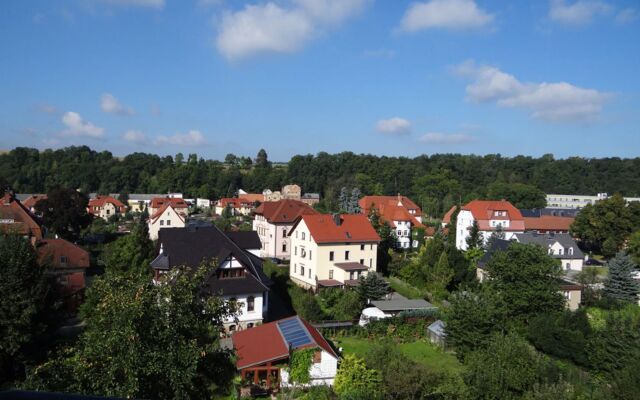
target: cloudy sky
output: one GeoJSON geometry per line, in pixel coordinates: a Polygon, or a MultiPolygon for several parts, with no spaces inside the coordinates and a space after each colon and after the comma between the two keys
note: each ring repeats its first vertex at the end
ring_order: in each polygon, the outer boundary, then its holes
{"type": "Polygon", "coordinates": [[[486,0],[280,0],[243,2],[238,0],[28,0],[0,2],[0,151],[19,146],[57,148],[79,143],[120,155],[141,151],[161,154],[196,153],[209,158],[221,158],[229,152],[252,156],[263,146],[273,160],[287,160],[293,154],[342,151],[409,156],[447,152],[485,154],[489,153],[570,156],[640,156],[640,2],[636,0],[564,0],[508,1],[486,0]]]}

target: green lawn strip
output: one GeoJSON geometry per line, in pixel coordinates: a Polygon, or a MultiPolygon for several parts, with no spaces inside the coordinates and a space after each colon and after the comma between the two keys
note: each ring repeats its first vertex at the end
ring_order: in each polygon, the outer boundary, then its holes
{"type": "Polygon", "coordinates": [[[401,295],[410,299],[420,299],[424,298],[425,293],[421,290],[407,283],[396,277],[393,276],[388,278],[389,283],[392,289],[397,292],[401,294],[401,295]]]}
{"type": "MultiPolygon", "coordinates": [[[[425,340],[416,340],[416,341],[398,344],[400,351],[410,359],[424,365],[430,369],[443,372],[456,372],[461,370],[462,366],[453,354],[441,350],[425,340]]],[[[343,354],[347,354],[351,353],[363,358],[369,349],[375,341],[363,338],[345,337],[333,339],[333,341],[337,348],[343,347],[343,354]]]]}

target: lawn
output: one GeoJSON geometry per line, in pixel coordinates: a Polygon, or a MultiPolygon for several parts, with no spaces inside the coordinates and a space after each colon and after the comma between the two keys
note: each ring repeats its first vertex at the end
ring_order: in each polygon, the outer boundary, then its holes
{"type": "Polygon", "coordinates": [[[423,299],[425,295],[423,291],[419,289],[396,277],[393,276],[388,278],[388,281],[392,289],[396,292],[409,299],[423,299]]]}
{"type": "MultiPolygon", "coordinates": [[[[443,372],[456,372],[461,370],[462,366],[453,354],[448,352],[443,351],[426,340],[415,340],[417,341],[397,344],[401,352],[409,358],[424,365],[430,369],[443,372]]],[[[370,347],[374,342],[366,338],[344,337],[333,339],[333,341],[337,348],[343,347],[343,354],[355,354],[360,357],[364,357],[370,347]]]]}

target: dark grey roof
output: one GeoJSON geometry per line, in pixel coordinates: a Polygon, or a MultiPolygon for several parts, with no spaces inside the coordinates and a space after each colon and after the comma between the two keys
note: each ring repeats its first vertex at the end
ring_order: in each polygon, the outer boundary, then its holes
{"type": "Polygon", "coordinates": [[[422,299],[410,300],[409,298],[404,300],[382,300],[372,301],[371,304],[376,307],[382,311],[400,311],[415,310],[435,308],[432,304],[422,299]]]}
{"type": "Polygon", "coordinates": [[[512,241],[500,239],[494,239],[491,246],[480,259],[478,262],[478,267],[483,269],[490,260],[493,254],[500,251],[506,251],[512,241]]]}
{"type": "Polygon", "coordinates": [[[235,243],[241,248],[246,250],[261,249],[261,244],[260,239],[256,231],[240,231],[236,232],[226,232],[227,236],[235,243]]]}
{"type": "Polygon", "coordinates": [[[548,207],[540,209],[519,209],[523,217],[534,218],[538,218],[544,215],[547,216],[572,217],[576,217],[580,210],[581,209],[567,209],[553,208],[548,207]]]}
{"type": "Polygon", "coordinates": [[[207,279],[207,287],[216,294],[221,292],[226,295],[261,292],[268,289],[269,281],[262,271],[262,260],[239,246],[223,232],[215,227],[200,227],[163,229],[159,230],[158,247],[163,252],[150,264],[153,269],[167,270],[177,266],[197,267],[204,261],[216,260],[218,268],[229,258],[233,257],[249,272],[240,278],[217,279],[215,272],[217,268],[211,271],[207,279]]]}
{"type": "Polygon", "coordinates": [[[563,255],[553,254],[552,257],[560,259],[583,259],[584,255],[577,245],[574,239],[568,234],[563,233],[557,234],[539,234],[530,232],[528,233],[519,233],[514,235],[517,241],[524,244],[536,244],[546,249],[550,246],[557,242],[564,248],[563,255]],[[573,248],[573,254],[570,254],[568,249],[573,248]]]}

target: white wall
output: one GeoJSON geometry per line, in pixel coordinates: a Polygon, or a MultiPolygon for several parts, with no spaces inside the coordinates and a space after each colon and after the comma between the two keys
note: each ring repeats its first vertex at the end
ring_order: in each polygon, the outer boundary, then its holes
{"type": "MultiPolygon", "coordinates": [[[[264,301],[262,293],[251,293],[249,294],[245,294],[233,296],[223,296],[224,301],[228,301],[233,298],[235,298],[238,305],[238,313],[232,317],[227,317],[224,321],[225,327],[229,327],[231,325],[235,325],[239,324],[240,328],[244,329],[248,323],[254,323],[254,325],[262,322],[267,306],[264,301]],[[247,300],[249,296],[254,296],[254,310],[250,312],[247,309],[247,300]]],[[[236,330],[238,330],[237,326],[236,330]]]]}
{"type": "Polygon", "coordinates": [[[262,246],[259,256],[264,258],[269,257],[274,257],[282,259],[290,259],[290,242],[288,234],[293,225],[294,224],[270,224],[263,215],[256,215],[253,222],[253,230],[257,232],[261,242],[262,246]],[[283,248],[283,243],[286,246],[283,248]]]}
{"type": "Polygon", "coordinates": [[[181,218],[173,207],[169,207],[154,221],[150,218],[148,223],[149,229],[149,235],[151,240],[157,240],[159,235],[159,229],[176,228],[182,228],[186,225],[185,221],[181,218]]]}
{"type": "MultiPolygon", "coordinates": [[[[309,371],[311,380],[308,386],[329,385],[333,385],[338,366],[338,360],[332,355],[322,349],[320,363],[316,363],[312,364],[309,371]]],[[[288,387],[292,385],[289,382],[289,373],[283,369],[281,371],[281,387],[288,387]]]]}

